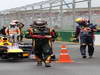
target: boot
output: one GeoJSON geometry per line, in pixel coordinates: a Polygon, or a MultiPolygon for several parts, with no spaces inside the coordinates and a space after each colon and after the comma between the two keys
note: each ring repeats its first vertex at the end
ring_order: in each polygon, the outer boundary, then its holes
{"type": "Polygon", "coordinates": [[[84,59],[86,59],[88,57],[84,55],[84,56],[81,57],[84,59]]]}
{"type": "Polygon", "coordinates": [[[37,64],[37,66],[42,66],[42,61],[38,61],[37,64]]]}
{"type": "Polygon", "coordinates": [[[45,63],[45,67],[51,67],[50,63],[45,63]]]}

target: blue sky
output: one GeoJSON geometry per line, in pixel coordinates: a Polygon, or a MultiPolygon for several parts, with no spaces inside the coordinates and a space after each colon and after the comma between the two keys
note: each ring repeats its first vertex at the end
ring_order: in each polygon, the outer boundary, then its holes
{"type": "MultiPolygon", "coordinates": [[[[22,6],[33,3],[43,1],[45,0],[0,0],[0,11],[3,10],[13,8],[22,6]]],[[[92,6],[94,7],[98,6],[96,7],[100,7],[100,0],[92,0],[92,6]]],[[[86,6],[87,8],[86,2],[82,3],[76,5],[79,7],[82,6],[86,6]]],[[[66,0],[67,2],[71,2],[73,0],[66,0]]],[[[77,0],[79,1],[81,0],[77,0]]]]}

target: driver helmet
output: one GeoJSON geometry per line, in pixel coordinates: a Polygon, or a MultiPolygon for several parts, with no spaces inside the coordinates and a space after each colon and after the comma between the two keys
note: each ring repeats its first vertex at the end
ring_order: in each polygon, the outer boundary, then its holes
{"type": "Polygon", "coordinates": [[[85,18],[78,18],[74,21],[77,23],[82,26],[87,26],[89,22],[89,19],[85,18]]]}
{"type": "Polygon", "coordinates": [[[13,23],[19,23],[19,20],[12,20],[13,23]]]}
{"type": "Polygon", "coordinates": [[[12,22],[9,24],[15,26],[17,24],[13,22],[12,22]]]}
{"type": "Polygon", "coordinates": [[[45,27],[47,25],[47,21],[43,20],[39,18],[40,19],[38,19],[33,22],[33,26],[39,28],[45,27]]]}

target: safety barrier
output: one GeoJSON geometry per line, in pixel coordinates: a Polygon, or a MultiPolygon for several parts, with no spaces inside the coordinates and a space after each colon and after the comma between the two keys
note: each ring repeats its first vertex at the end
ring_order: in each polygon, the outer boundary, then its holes
{"type": "Polygon", "coordinates": [[[74,32],[70,31],[66,32],[58,32],[58,36],[57,40],[59,41],[63,41],[72,42],[74,34],[74,32]]]}

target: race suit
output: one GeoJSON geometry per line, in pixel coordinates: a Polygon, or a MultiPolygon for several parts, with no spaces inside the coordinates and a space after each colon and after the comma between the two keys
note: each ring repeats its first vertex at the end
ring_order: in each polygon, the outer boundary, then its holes
{"type": "Polygon", "coordinates": [[[76,35],[75,36],[77,39],[79,35],[80,37],[79,36],[80,40],[80,51],[82,56],[86,56],[86,46],[88,46],[88,52],[89,56],[93,56],[94,50],[94,33],[96,30],[96,29],[95,25],[91,24],[90,24],[86,26],[83,25],[77,26],[76,31],[76,35]]]}
{"type": "Polygon", "coordinates": [[[38,61],[42,61],[47,62],[49,63],[51,59],[52,51],[51,42],[50,38],[51,39],[50,33],[50,29],[48,28],[41,29],[35,28],[34,28],[32,33],[30,32],[31,37],[34,39],[34,45],[33,43],[34,47],[34,52],[36,56],[38,61]],[[49,37],[48,38],[48,36],[49,36],[49,37]]]}

